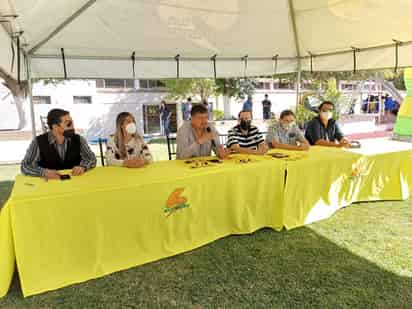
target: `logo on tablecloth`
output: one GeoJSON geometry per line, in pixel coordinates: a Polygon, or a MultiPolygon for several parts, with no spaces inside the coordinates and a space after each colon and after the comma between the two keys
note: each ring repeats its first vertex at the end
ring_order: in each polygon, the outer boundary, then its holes
{"type": "Polygon", "coordinates": [[[350,176],[350,180],[357,180],[364,176],[368,175],[368,170],[367,161],[362,159],[352,165],[352,171],[350,176]]]}
{"type": "Polygon", "coordinates": [[[164,212],[167,218],[169,216],[178,210],[182,209],[187,208],[190,206],[187,202],[187,197],[181,196],[182,192],[183,194],[184,188],[178,188],[173,191],[170,195],[166,203],[166,207],[164,208],[164,212]]]}

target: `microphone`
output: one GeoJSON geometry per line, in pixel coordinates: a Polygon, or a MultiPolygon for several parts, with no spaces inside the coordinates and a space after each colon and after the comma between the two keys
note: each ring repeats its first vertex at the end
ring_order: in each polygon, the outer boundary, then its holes
{"type": "MultiPolygon", "coordinates": [[[[213,138],[211,141],[212,147],[217,148],[215,142],[213,138]]],[[[206,130],[208,133],[211,133],[212,131],[210,127],[207,127],[206,130]]]]}

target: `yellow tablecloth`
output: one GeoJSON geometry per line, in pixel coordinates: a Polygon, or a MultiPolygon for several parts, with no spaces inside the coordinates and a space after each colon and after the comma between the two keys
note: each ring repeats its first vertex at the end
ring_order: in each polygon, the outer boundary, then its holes
{"type": "Polygon", "coordinates": [[[386,200],[402,200],[407,199],[412,191],[412,170],[411,165],[412,151],[410,146],[390,151],[392,146],[399,145],[392,142],[386,141],[380,144],[381,148],[373,150],[367,145],[361,149],[351,150],[314,146],[306,153],[286,152],[290,154],[304,156],[298,160],[287,162],[287,181],[285,187],[284,224],[287,229],[298,227],[329,217],[339,209],[349,205],[354,202],[386,200]]]}
{"type": "Polygon", "coordinates": [[[283,199],[285,162],[266,158],[250,157],[253,161],[246,164],[234,159],[214,166],[194,169],[182,161],[158,162],[142,169],[131,169],[110,167],[98,168],[80,177],[75,177],[67,181],[45,181],[40,179],[21,176],[17,177],[11,197],[0,213],[0,247],[2,254],[0,267],[0,295],[6,295],[12,277],[15,253],[23,294],[27,296],[58,288],[173,255],[193,249],[230,234],[249,233],[266,226],[280,231],[283,225],[283,199]]]}
{"type": "Polygon", "coordinates": [[[120,270],[188,251],[230,234],[250,233],[264,226],[279,230],[283,227],[290,229],[329,217],[338,209],[358,201],[406,199],[412,192],[412,148],[410,144],[386,141],[375,145],[365,145],[362,149],[350,150],[320,147],[313,147],[307,152],[271,150],[288,154],[288,158],[278,159],[268,156],[234,156],[232,160],[206,167],[194,168],[182,161],[157,162],[143,169],[132,169],[108,167],[95,169],[81,177],[75,177],[68,181],[52,181],[47,183],[41,179],[18,176],[10,199],[0,212],[0,296],[6,295],[17,262],[22,289],[25,296],[32,295],[101,276],[120,270]],[[250,158],[251,162],[243,163],[238,160],[250,158]]]}
{"type": "Polygon", "coordinates": [[[388,139],[378,139],[374,140],[368,140],[363,142],[363,147],[359,149],[352,149],[348,151],[363,155],[368,161],[371,166],[373,178],[369,177],[369,184],[363,187],[364,191],[358,200],[371,200],[376,199],[376,193],[365,197],[368,192],[371,192],[370,188],[374,187],[373,192],[380,191],[380,187],[384,190],[383,194],[379,193],[379,198],[383,196],[386,199],[406,199],[412,195],[412,144],[410,143],[396,141],[388,139]]]}
{"type": "Polygon", "coordinates": [[[342,207],[349,205],[353,202],[353,192],[356,191],[359,185],[357,181],[353,181],[351,177],[353,166],[361,159],[361,155],[344,152],[340,149],[315,146],[306,152],[290,152],[296,155],[304,157],[294,161],[287,161],[287,179],[285,189],[285,197],[284,224],[287,229],[293,228],[314,222],[329,217],[337,210],[342,207]]]}

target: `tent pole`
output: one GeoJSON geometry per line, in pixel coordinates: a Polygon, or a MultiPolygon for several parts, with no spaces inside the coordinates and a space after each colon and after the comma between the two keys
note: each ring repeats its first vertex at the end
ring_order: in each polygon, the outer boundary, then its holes
{"type": "Polygon", "coordinates": [[[35,115],[34,107],[32,91],[32,85],[31,66],[31,56],[32,55],[28,54],[26,56],[27,62],[26,66],[27,72],[28,93],[28,95],[30,106],[31,121],[32,127],[32,131],[33,139],[37,136],[36,132],[35,115]]]}
{"type": "Polygon", "coordinates": [[[295,17],[293,2],[293,0],[288,0],[289,12],[290,19],[292,26],[294,38],[295,47],[296,51],[297,66],[297,70],[296,91],[296,110],[297,110],[299,102],[300,93],[301,79],[301,59],[299,41],[295,17]]]}
{"type": "Polygon", "coordinates": [[[300,100],[301,86],[301,61],[302,60],[298,59],[298,63],[296,79],[296,113],[297,111],[300,100]]]}

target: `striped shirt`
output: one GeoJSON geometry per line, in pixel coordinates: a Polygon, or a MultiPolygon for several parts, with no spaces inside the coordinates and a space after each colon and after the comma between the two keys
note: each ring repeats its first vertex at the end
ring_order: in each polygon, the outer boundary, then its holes
{"type": "Polygon", "coordinates": [[[227,143],[227,149],[234,145],[238,145],[242,148],[247,148],[257,150],[260,144],[264,143],[264,138],[262,134],[257,127],[251,126],[247,133],[245,134],[242,132],[239,125],[229,130],[227,143]]]}
{"type": "MultiPolygon", "coordinates": [[[[46,175],[46,169],[39,166],[40,159],[40,150],[36,137],[30,145],[23,160],[21,164],[21,172],[26,175],[33,176],[38,176],[38,177],[46,175]]],[[[88,145],[86,140],[82,137],[80,137],[80,153],[81,159],[80,166],[85,168],[87,170],[94,168],[96,165],[96,159],[95,155],[92,151],[88,145]]],[[[63,144],[58,144],[56,138],[50,131],[48,135],[48,140],[50,144],[54,145],[57,151],[60,158],[64,160],[68,145],[69,138],[65,138],[63,144]]]]}

